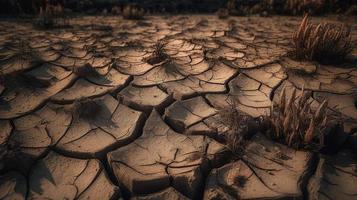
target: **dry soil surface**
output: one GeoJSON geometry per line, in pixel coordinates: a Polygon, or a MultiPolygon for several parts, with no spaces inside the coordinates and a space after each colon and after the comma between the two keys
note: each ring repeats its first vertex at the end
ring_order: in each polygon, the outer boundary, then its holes
{"type": "MultiPolygon", "coordinates": [[[[0,83],[0,143],[11,147],[13,152],[12,161],[4,164],[0,177],[0,199],[140,199],[144,200],[195,199],[338,199],[357,200],[357,170],[356,149],[345,146],[334,156],[323,156],[304,151],[297,151],[272,141],[258,132],[249,142],[242,157],[235,158],[223,142],[218,139],[225,129],[217,124],[217,112],[234,102],[238,109],[254,117],[268,114],[272,103],[278,100],[280,91],[286,86],[289,96],[293,88],[312,91],[311,103],[316,104],[324,99],[328,99],[329,113],[345,122],[344,130],[350,134],[348,145],[356,147],[357,111],[357,62],[336,66],[322,65],[311,62],[296,62],[285,56],[291,47],[291,36],[301,19],[292,17],[231,17],[222,21],[215,16],[149,16],[139,21],[124,20],[118,17],[80,17],[71,19],[71,28],[44,30],[34,29],[30,23],[18,23],[14,21],[0,21],[0,73],[9,79],[15,79],[9,84],[0,83]],[[80,99],[93,98],[100,107],[91,121],[76,117],[73,111],[80,99]],[[147,62],[154,51],[153,45],[161,40],[168,60],[161,62],[147,62]],[[88,76],[78,73],[84,66],[95,69],[100,75],[88,76]],[[20,80],[16,75],[19,70],[27,80],[20,80]]],[[[352,40],[356,48],[357,34],[357,24],[346,18],[352,29],[352,40]]],[[[315,22],[335,19],[315,18],[315,22]]],[[[351,60],[357,54],[354,50],[351,60]]]]}

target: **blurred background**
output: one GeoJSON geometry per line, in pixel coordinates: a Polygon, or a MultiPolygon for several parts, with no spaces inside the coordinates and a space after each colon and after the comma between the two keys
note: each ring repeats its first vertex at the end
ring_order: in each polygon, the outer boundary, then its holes
{"type": "Polygon", "coordinates": [[[129,5],[142,8],[146,14],[183,14],[206,13],[213,13],[220,9],[226,9],[232,15],[259,15],[263,16],[280,14],[281,15],[299,15],[307,12],[313,15],[335,14],[352,15],[356,14],[357,0],[0,0],[0,15],[5,16],[35,15],[40,13],[41,7],[44,8],[48,4],[60,6],[68,12],[84,14],[118,14],[123,11],[124,7],[129,5]]]}

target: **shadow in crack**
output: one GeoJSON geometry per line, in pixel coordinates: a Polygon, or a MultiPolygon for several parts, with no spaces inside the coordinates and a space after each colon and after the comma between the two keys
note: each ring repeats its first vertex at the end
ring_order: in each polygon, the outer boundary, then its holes
{"type": "Polygon", "coordinates": [[[117,128],[117,126],[113,120],[112,119],[112,113],[109,109],[103,102],[99,102],[100,108],[101,106],[100,112],[95,120],[96,121],[93,121],[94,124],[99,127],[106,127],[117,128]]]}
{"type": "MultiPolygon", "coordinates": [[[[55,181],[52,175],[52,174],[44,162],[41,161],[36,164],[36,171],[33,176],[31,180],[31,184],[39,186],[41,186],[44,179],[47,180],[54,185],[56,185],[55,181]]],[[[39,194],[43,193],[44,191],[42,187],[32,187],[31,190],[36,193],[39,194]]]]}
{"type": "Polygon", "coordinates": [[[98,127],[118,127],[112,119],[112,114],[111,110],[107,107],[103,101],[101,100],[82,99],[74,103],[74,107],[73,114],[75,121],[78,121],[83,120],[88,122],[98,127]]]}
{"type": "MultiPolygon", "coordinates": [[[[17,171],[27,175],[30,171],[33,165],[41,156],[36,156],[26,152],[26,148],[22,147],[20,143],[10,138],[6,142],[0,145],[0,151],[1,155],[0,160],[0,173],[3,174],[10,171],[17,171]]],[[[40,186],[40,182],[44,179],[47,180],[53,184],[55,184],[54,180],[47,166],[43,162],[39,161],[36,165],[39,165],[40,170],[36,170],[37,177],[34,183],[40,186]]],[[[34,188],[36,193],[39,193],[43,192],[42,188],[34,188]]]]}

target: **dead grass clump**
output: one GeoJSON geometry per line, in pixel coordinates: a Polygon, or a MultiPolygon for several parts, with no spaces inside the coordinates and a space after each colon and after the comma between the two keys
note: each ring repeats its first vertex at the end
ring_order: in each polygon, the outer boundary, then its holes
{"type": "Polygon", "coordinates": [[[268,119],[271,125],[271,129],[269,135],[273,138],[286,144],[291,147],[298,149],[304,148],[318,150],[322,148],[324,144],[324,132],[328,121],[326,113],[327,105],[327,100],[323,101],[319,106],[316,111],[312,111],[311,104],[308,100],[311,96],[311,92],[305,92],[303,89],[301,93],[297,98],[295,88],[292,92],[291,98],[288,101],[286,95],[285,87],[280,94],[280,101],[276,107],[272,107],[270,116],[268,119]]]}
{"type": "Polygon", "coordinates": [[[164,62],[165,61],[169,59],[169,55],[166,52],[165,48],[165,44],[161,41],[159,41],[153,46],[154,50],[152,53],[152,54],[147,60],[148,63],[152,65],[153,65],[164,62]]]}
{"type": "Polygon", "coordinates": [[[216,16],[217,15],[219,19],[227,19],[229,16],[229,10],[225,8],[221,8],[216,12],[216,16]]]}
{"type": "Polygon", "coordinates": [[[102,107],[97,101],[85,98],[86,99],[82,99],[78,100],[74,103],[73,116],[74,118],[78,120],[80,119],[88,121],[92,121],[96,119],[100,114],[103,108],[102,107]]]}
{"type": "Polygon", "coordinates": [[[228,108],[222,109],[219,114],[221,121],[219,122],[229,129],[225,133],[225,138],[228,148],[234,153],[239,155],[242,151],[242,145],[244,145],[245,141],[251,137],[255,133],[261,129],[264,130],[265,128],[262,118],[254,118],[238,110],[234,104],[230,104],[228,108]]]}
{"type": "Polygon", "coordinates": [[[134,5],[129,5],[125,6],[123,10],[122,15],[124,19],[143,19],[145,12],[145,10],[144,9],[134,5]]]}
{"type": "Polygon", "coordinates": [[[294,33],[293,38],[294,48],[291,54],[297,59],[301,59],[314,60],[318,61],[322,63],[332,63],[341,62],[352,50],[350,30],[343,25],[340,25],[328,23],[321,23],[317,25],[314,25],[309,22],[308,15],[306,15],[302,21],[298,30],[294,33]]]}

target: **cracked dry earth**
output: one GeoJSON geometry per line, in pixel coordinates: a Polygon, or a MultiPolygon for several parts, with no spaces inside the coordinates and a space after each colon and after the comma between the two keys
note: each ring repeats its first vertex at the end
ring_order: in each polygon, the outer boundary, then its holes
{"type": "MultiPolygon", "coordinates": [[[[33,87],[20,83],[8,86],[0,85],[0,144],[15,143],[16,151],[12,162],[6,163],[0,175],[0,199],[160,199],[346,199],[350,200],[357,199],[357,163],[356,156],[357,136],[355,132],[357,127],[357,67],[353,64],[341,67],[294,61],[283,56],[289,51],[292,33],[299,23],[301,18],[285,17],[257,18],[232,18],[220,21],[216,16],[150,16],[142,21],[127,21],[114,17],[84,17],[71,19],[72,28],[43,31],[33,29],[30,23],[0,22],[0,74],[11,74],[16,71],[22,71],[26,76],[47,84],[33,87]],[[268,139],[260,133],[255,134],[248,142],[243,156],[238,159],[233,157],[221,138],[228,128],[219,123],[217,112],[232,102],[242,111],[254,117],[267,114],[273,101],[278,101],[280,91],[286,86],[288,96],[294,87],[300,92],[303,86],[313,92],[311,103],[316,104],[324,99],[328,100],[329,114],[344,120],[344,129],[349,135],[347,142],[335,155],[319,155],[304,151],[296,151],[268,139]],[[74,117],[72,111],[77,99],[93,98],[102,108],[93,122],[74,117]],[[172,61],[153,64],[146,62],[154,50],[153,45],[159,40],[164,42],[164,50],[172,61]],[[80,76],[72,71],[84,66],[90,66],[98,72],[101,76],[80,76]],[[26,48],[20,46],[26,43],[26,48]]],[[[357,24],[352,23],[352,39],[356,48],[357,24]]]]}

